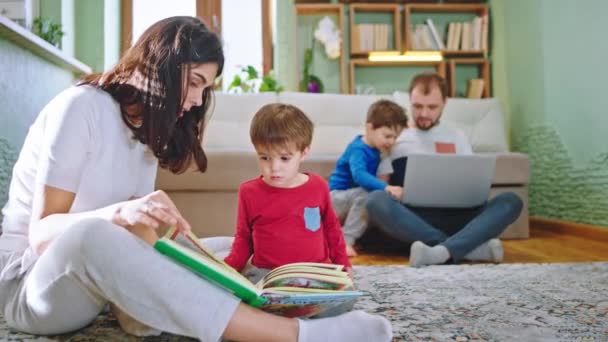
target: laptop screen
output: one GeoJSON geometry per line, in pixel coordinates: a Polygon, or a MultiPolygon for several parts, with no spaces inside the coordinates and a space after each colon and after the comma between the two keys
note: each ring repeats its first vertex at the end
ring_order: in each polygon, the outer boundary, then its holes
{"type": "Polygon", "coordinates": [[[399,158],[392,161],[393,172],[390,176],[389,181],[389,185],[395,186],[399,186],[403,187],[403,183],[405,178],[405,172],[407,164],[407,156],[399,158]]]}

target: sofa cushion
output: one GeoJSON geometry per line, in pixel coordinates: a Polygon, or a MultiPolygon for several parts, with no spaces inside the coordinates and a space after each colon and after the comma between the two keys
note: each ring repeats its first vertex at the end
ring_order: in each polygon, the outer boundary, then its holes
{"type": "Polygon", "coordinates": [[[444,119],[448,122],[458,125],[463,125],[467,128],[463,129],[469,133],[469,137],[472,145],[475,152],[507,152],[508,148],[505,129],[504,116],[500,108],[500,104],[497,98],[470,100],[472,99],[452,98],[448,100],[444,112],[444,119]]]}
{"type": "MultiPolygon", "coordinates": [[[[467,136],[472,145],[474,152],[508,152],[508,147],[505,128],[504,115],[500,107],[500,104],[497,98],[483,99],[449,98],[443,113],[442,122],[462,130],[467,136]]],[[[398,91],[393,94],[394,100],[409,111],[410,109],[410,99],[407,93],[398,91]]]]}
{"type": "Polygon", "coordinates": [[[205,148],[217,148],[248,151],[254,151],[249,138],[249,129],[251,120],[257,111],[264,105],[279,101],[275,92],[267,92],[266,93],[250,94],[238,94],[216,93],[211,119],[208,123],[204,135],[203,144],[205,148]]]}
{"type": "Polygon", "coordinates": [[[203,136],[203,146],[205,150],[210,149],[222,149],[240,151],[256,152],[255,151],[251,142],[249,133],[250,119],[244,117],[242,122],[233,122],[213,119],[208,123],[203,136]]]}
{"type": "Polygon", "coordinates": [[[385,96],[367,95],[314,94],[294,92],[284,92],[279,95],[279,102],[293,105],[301,109],[315,124],[315,128],[311,150],[311,155],[333,156],[337,158],[356,135],[363,134],[368,109],[371,104],[381,98],[393,99],[390,95],[385,96]]]}
{"type": "Polygon", "coordinates": [[[380,97],[373,95],[351,95],[329,94],[316,94],[292,92],[283,92],[279,94],[279,102],[293,105],[299,108],[314,122],[316,126],[337,126],[342,127],[346,126],[357,127],[362,127],[365,122],[368,107],[380,97]]]}
{"type": "Polygon", "coordinates": [[[362,123],[359,127],[347,126],[343,127],[335,126],[319,126],[315,127],[311,149],[311,156],[323,155],[324,156],[333,156],[335,160],[343,153],[349,143],[353,140],[355,136],[360,135],[364,133],[364,127],[362,123]]]}
{"type": "Polygon", "coordinates": [[[233,121],[241,122],[243,119],[250,121],[255,114],[263,105],[271,103],[278,102],[278,97],[276,93],[272,92],[236,94],[224,93],[219,93],[219,92],[214,95],[215,100],[214,102],[215,108],[213,108],[212,120],[233,121]]]}

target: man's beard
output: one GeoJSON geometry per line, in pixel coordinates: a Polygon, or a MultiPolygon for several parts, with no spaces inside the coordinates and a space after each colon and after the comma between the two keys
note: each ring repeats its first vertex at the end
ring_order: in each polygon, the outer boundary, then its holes
{"type": "Polygon", "coordinates": [[[420,130],[427,131],[433,128],[438,125],[440,121],[440,117],[437,118],[437,119],[428,126],[426,127],[422,127],[418,124],[418,120],[414,120],[415,126],[420,130]]]}

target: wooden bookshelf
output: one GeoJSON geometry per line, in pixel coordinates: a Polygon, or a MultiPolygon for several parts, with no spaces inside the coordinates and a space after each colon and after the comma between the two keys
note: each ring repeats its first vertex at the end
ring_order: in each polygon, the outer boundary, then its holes
{"type": "MultiPolygon", "coordinates": [[[[340,61],[340,93],[354,93],[361,86],[365,87],[371,85],[381,94],[397,86],[402,87],[397,77],[392,77],[403,70],[404,81],[413,73],[431,69],[430,65],[448,81],[450,97],[462,93],[463,80],[475,77],[475,69],[469,66],[477,66],[479,78],[484,80],[482,97],[491,97],[489,46],[489,4],[478,0],[466,0],[458,3],[445,0],[393,0],[375,1],[341,0],[337,3],[312,3],[295,5],[297,18],[307,15],[329,15],[337,19],[337,25],[342,33],[342,41],[340,61]],[[386,51],[398,51],[402,53],[410,51],[425,51],[420,49],[413,50],[409,48],[410,26],[425,23],[427,18],[431,18],[445,48],[438,50],[443,56],[445,60],[438,62],[371,62],[367,58],[371,52],[386,51]],[[449,23],[468,23],[467,32],[480,27],[477,17],[481,18],[482,37],[470,33],[468,49],[462,50],[459,43],[458,49],[451,49],[447,47],[449,23]],[[382,49],[370,48],[370,43],[362,44],[356,33],[356,24],[388,24],[388,38],[385,31],[380,34],[381,39],[388,39],[388,43],[379,44],[382,49]],[[367,69],[377,67],[377,72],[367,69]],[[472,46],[483,48],[472,50],[472,46]],[[483,34],[484,24],[486,33],[483,34]],[[383,83],[384,78],[389,79],[383,83]]],[[[337,91],[337,64],[332,64],[333,71],[326,68],[316,72],[319,77],[330,75],[332,91],[337,91]]],[[[300,40],[296,39],[296,69],[298,84],[301,77],[302,56],[297,44],[307,44],[300,33],[300,40]]],[[[301,22],[299,28],[303,32],[303,27],[301,22]]]]}
{"type": "Polygon", "coordinates": [[[401,51],[401,41],[402,43],[401,31],[400,5],[396,4],[354,4],[350,5],[349,12],[350,55],[366,55],[374,51],[388,51],[392,50],[401,51]],[[383,50],[367,49],[358,48],[360,45],[358,41],[359,35],[355,33],[358,32],[356,18],[357,14],[371,12],[387,13],[392,16],[392,24],[389,29],[393,33],[392,48],[382,49],[383,50]]]}
{"type": "MultiPolygon", "coordinates": [[[[404,22],[403,26],[404,38],[404,46],[408,49],[411,45],[408,40],[412,37],[411,27],[413,23],[412,15],[421,13],[438,14],[443,14],[468,13],[473,14],[482,18],[486,17],[486,33],[488,33],[489,27],[489,7],[487,4],[475,3],[445,3],[425,4],[415,3],[413,4],[408,4],[404,6],[404,22]]],[[[446,43],[446,48],[440,50],[444,55],[456,57],[460,56],[483,55],[487,55],[488,49],[482,49],[454,50],[448,49],[446,43]]],[[[489,33],[485,37],[485,46],[489,48],[489,33]]],[[[444,45],[447,41],[447,34],[444,40],[444,45]]],[[[438,27],[438,31],[446,31],[438,27]]],[[[481,40],[484,39],[482,34],[481,40]]]]}
{"type": "MultiPolygon", "coordinates": [[[[349,93],[351,94],[355,94],[355,88],[356,84],[355,77],[355,69],[359,68],[390,67],[433,67],[438,74],[445,78],[446,76],[446,69],[444,61],[435,61],[413,62],[372,62],[365,58],[360,58],[358,59],[351,59],[350,64],[350,83],[349,81],[350,86],[349,93]]],[[[408,84],[404,84],[404,88],[400,90],[405,90],[408,84]]]]}
{"type": "Polygon", "coordinates": [[[482,96],[483,98],[491,97],[490,76],[490,63],[488,59],[484,58],[456,58],[452,59],[447,62],[448,66],[448,73],[449,95],[451,97],[456,97],[456,81],[457,65],[476,65],[478,68],[479,78],[484,80],[483,84],[484,84],[482,96]]]}
{"type": "MultiPolygon", "coordinates": [[[[340,92],[345,94],[348,90],[346,80],[346,61],[344,45],[344,27],[344,6],[341,4],[329,4],[325,3],[309,4],[310,3],[302,4],[295,4],[296,17],[310,15],[324,15],[335,16],[337,20],[337,26],[342,35],[342,40],[340,48],[339,66],[340,82],[340,92]]],[[[299,83],[301,79],[300,66],[300,60],[303,56],[297,56],[299,40],[298,42],[297,23],[296,24],[296,31],[294,39],[296,46],[296,65],[295,71],[296,73],[296,79],[299,83]]]]}

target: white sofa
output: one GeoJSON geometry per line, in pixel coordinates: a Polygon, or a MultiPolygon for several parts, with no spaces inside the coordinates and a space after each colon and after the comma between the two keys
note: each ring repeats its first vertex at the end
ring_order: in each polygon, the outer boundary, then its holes
{"type": "MultiPolygon", "coordinates": [[[[392,99],[409,111],[409,97],[405,92],[385,96],[357,95],[316,94],[284,92],[277,94],[273,93],[245,94],[240,95],[217,93],[213,115],[205,132],[204,145],[208,158],[208,170],[205,174],[195,173],[174,175],[160,169],[157,181],[157,188],[167,191],[185,217],[191,222],[196,233],[201,236],[233,235],[235,230],[237,191],[241,182],[259,175],[254,149],[249,140],[249,125],[252,117],[262,105],[273,102],[289,103],[302,109],[315,124],[315,128],[310,157],[303,163],[303,169],[327,177],[333,169],[336,160],[356,134],[363,133],[366,111],[370,104],[380,98],[392,99]]],[[[465,99],[449,99],[442,118],[443,122],[463,129],[471,141],[475,153],[497,153],[496,175],[493,183],[491,196],[504,191],[514,191],[523,199],[525,206],[520,218],[504,232],[502,238],[527,238],[529,233],[527,208],[529,173],[529,163],[526,155],[509,152],[505,133],[504,116],[496,99],[469,100],[465,99]]]]}

